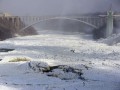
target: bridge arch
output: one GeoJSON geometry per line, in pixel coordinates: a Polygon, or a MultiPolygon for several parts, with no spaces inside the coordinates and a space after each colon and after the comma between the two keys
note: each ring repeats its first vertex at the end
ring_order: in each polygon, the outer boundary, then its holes
{"type": "Polygon", "coordinates": [[[18,31],[23,31],[28,28],[34,25],[43,21],[46,21],[58,19],[71,20],[75,21],[80,22],[87,25],[92,27],[93,28],[97,29],[98,27],[88,22],[81,20],[73,18],[65,17],[56,17],[52,18],[41,20],[38,21],[23,28],[18,31]]]}

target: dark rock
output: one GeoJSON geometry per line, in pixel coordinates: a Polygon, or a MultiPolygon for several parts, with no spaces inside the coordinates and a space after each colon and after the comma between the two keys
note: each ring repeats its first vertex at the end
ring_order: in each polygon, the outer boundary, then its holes
{"type": "Polygon", "coordinates": [[[78,79],[85,80],[84,76],[83,78],[83,73],[81,69],[77,69],[66,65],[61,65],[53,66],[45,65],[45,63],[39,62],[34,62],[36,63],[29,62],[28,64],[29,68],[36,72],[37,70],[37,72],[41,72],[47,75],[47,76],[61,78],[59,79],[65,80],[78,79]]]}
{"type": "Polygon", "coordinates": [[[15,49],[10,49],[4,48],[0,48],[0,52],[6,52],[13,51],[15,49]]]}

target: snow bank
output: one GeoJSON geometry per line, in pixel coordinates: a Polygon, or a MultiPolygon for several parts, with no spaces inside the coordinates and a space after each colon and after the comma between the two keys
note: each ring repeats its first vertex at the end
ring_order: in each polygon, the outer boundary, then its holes
{"type": "Polygon", "coordinates": [[[48,33],[34,36],[18,37],[10,39],[3,41],[0,42],[0,48],[10,48],[15,49],[15,50],[8,52],[0,52],[0,59],[3,59],[0,63],[0,83],[1,85],[0,90],[1,90],[1,87],[11,89],[13,86],[13,90],[15,89],[20,90],[18,89],[25,90],[102,90],[118,90],[120,89],[119,85],[120,79],[120,47],[118,46],[111,46],[93,41],[81,39],[82,38],[78,35],[73,35],[53,34],[46,34],[48,33]],[[10,59],[17,57],[25,57],[30,58],[30,61],[24,62],[9,62],[10,59]],[[78,74],[69,71],[67,70],[72,67],[71,71],[74,70],[77,72],[77,70],[81,70],[83,74],[84,80],[78,78],[78,74]],[[47,68],[47,70],[52,67],[55,67],[53,66],[57,66],[57,68],[53,69],[48,73],[44,72],[40,72],[40,70],[43,71],[47,68]],[[67,73],[63,71],[68,71],[67,73]],[[65,78],[64,80],[62,79],[65,78]]]}
{"type": "Polygon", "coordinates": [[[22,90],[14,87],[2,85],[0,85],[0,90],[22,90]]]}
{"type": "Polygon", "coordinates": [[[120,43],[120,34],[113,34],[113,35],[107,38],[99,40],[98,42],[103,43],[110,45],[114,45],[115,44],[120,43]]]}

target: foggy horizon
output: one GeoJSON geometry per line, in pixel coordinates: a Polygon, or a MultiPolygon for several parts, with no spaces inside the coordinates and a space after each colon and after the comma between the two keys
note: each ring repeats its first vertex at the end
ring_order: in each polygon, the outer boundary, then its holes
{"type": "Polygon", "coordinates": [[[91,13],[100,12],[104,12],[108,10],[109,10],[109,9],[112,3],[112,9],[115,11],[119,11],[120,7],[119,5],[120,1],[118,0],[98,0],[100,1],[93,0],[87,1],[89,0],[73,0],[75,1],[71,0],[33,0],[35,1],[31,0],[8,0],[10,1],[6,0],[0,0],[0,11],[3,12],[7,12],[11,14],[12,15],[41,15],[39,16],[48,15],[59,15],[76,14],[80,14],[91,13]]]}

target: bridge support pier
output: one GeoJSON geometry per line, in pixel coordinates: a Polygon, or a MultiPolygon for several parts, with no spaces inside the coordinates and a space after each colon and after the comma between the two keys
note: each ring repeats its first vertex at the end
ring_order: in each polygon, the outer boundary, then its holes
{"type": "Polygon", "coordinates": [[[112,35],[113,33],[113,12],[112,11],[108,11],[107,14],[107,23],[106,27],[105,36],[106,38],[112,35]]]}

